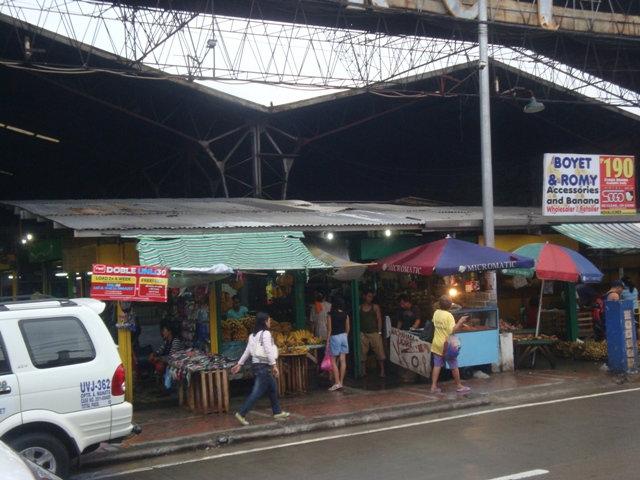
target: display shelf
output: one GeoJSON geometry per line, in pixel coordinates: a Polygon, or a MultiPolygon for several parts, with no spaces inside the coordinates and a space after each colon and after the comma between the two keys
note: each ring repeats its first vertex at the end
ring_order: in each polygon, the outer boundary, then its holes
{"type": "Polygon", "coordinates": [[[465,308],[450,312],[455,316],[456,320],[465,315],[470,316],[467,322],[471,328],[456,333],[461,343],[461,348],[458,360],[459,367],[466,367],[498,363],[499,359],[499,352],[498,309],[493,307],[484,307],[480,308],[465,308]]]}

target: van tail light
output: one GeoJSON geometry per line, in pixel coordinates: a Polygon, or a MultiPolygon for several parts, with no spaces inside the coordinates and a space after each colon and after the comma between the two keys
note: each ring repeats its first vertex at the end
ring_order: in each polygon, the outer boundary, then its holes
{"type": "Polygon", "coordinates": [[[121,363],[116,369],[113,375],[111,385],[111,392],[112,396],[121,396],[125,394],[126,386],[126,376],[124,367],[121,363]]]}

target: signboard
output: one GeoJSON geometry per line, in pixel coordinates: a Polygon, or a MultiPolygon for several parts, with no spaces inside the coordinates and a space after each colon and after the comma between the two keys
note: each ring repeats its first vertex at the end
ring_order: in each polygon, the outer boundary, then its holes
{"type": "Polygon", "coordinates": [[[167,302],[169,270],[167,268],[146,266],[135,266],[94,264],[92,268],[91,287],[90,297],[104,300],[149,302],[167,302]]]}
{"type": "Polygon", "coordinates": [[[550,153],[544,155],[543,197],[543,216],[587,216],[610,215],[631,215],[636,213],[636,200],[635,157],[628,155],[615,155],[550,153]]]}
{"type": "Polygon", "coordinates": [[[431,373],[431,344],[421,340],[416,336],[407,331],[402,330],[395,328],[391,328],[390,341],[390,358],[391,362],[425,377],[430,377],[431,373]]]}

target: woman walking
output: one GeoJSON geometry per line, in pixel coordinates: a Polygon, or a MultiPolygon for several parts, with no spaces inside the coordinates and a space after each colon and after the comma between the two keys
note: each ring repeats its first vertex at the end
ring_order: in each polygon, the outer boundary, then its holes
{"type": "Polygon", "coordinates": [[[344,312],[344,300],[340,297],[335,297],[332,302],[332,308],[327,318],[327,329],[328,339],[327,344],[330,349],[331,355],[334,383],[328,390],[333,391],[343,388],[344,379],[346,374],[346,356],[349,352],[348,340],[348,336],[350,329],[350,320],[349,315],[344,312]]]}
{"type": "Polygon", "coordinates": [[[281,410],[278,397],[276,380],[279,374],[276,362],[278,355],[278,350],[272,338],[270,331],[271,319],[267,313],[259,312],[256,316],[256,321],[254,331],[249,337],[247,346],[242,356],[238,362],[231,370],[232,374],[237,374],[248,358],[252,356],[252,370],[254,377],[254,384],[251,392],[240,409],[235,415],[236,419],[244,426],[250,425],[245,417],[258,400],[266,393],[269,397],[274,419],[284,419],[289,417],[289,413],[281,410]]]}

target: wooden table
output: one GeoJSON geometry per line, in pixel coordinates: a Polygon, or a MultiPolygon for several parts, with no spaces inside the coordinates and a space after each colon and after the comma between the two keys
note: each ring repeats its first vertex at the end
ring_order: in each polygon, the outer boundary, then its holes
{"type": "Polygon", "coordinates": [[[189,410],[200,412],[204,414],[213,413],[225,413],[229,412],[229,379],[227,369],[207,371],[200,371],[192,373],[189,383],[185,386],[186,381],[181,382],[178,387],[179,399],[180,406],[186,405],[189,410]],[[186,400],[185,397],[185,389],[186,391],[186,400]]]}
{"type": "Polygon", "coordinates": [[[538,358],[538,353],[546,359],[553,370],[556,366],[556,359],[551,349],[551,348],[558,340],[532,339],[534,340],[520,340],[514,339],[514,346],[517,353],[516,354],[515,366],[518,367],[526,360],[531,359],[531,368],[533,368],[538,358]]]}
{"type": "Polygon", "coordinates": [[[280,373],[277,380],[279,395],[306,393],[308,390],[309,380],[307,358],[307,352],[299,354],[281,354],[277,360],[278,368],[280,373]]]}

